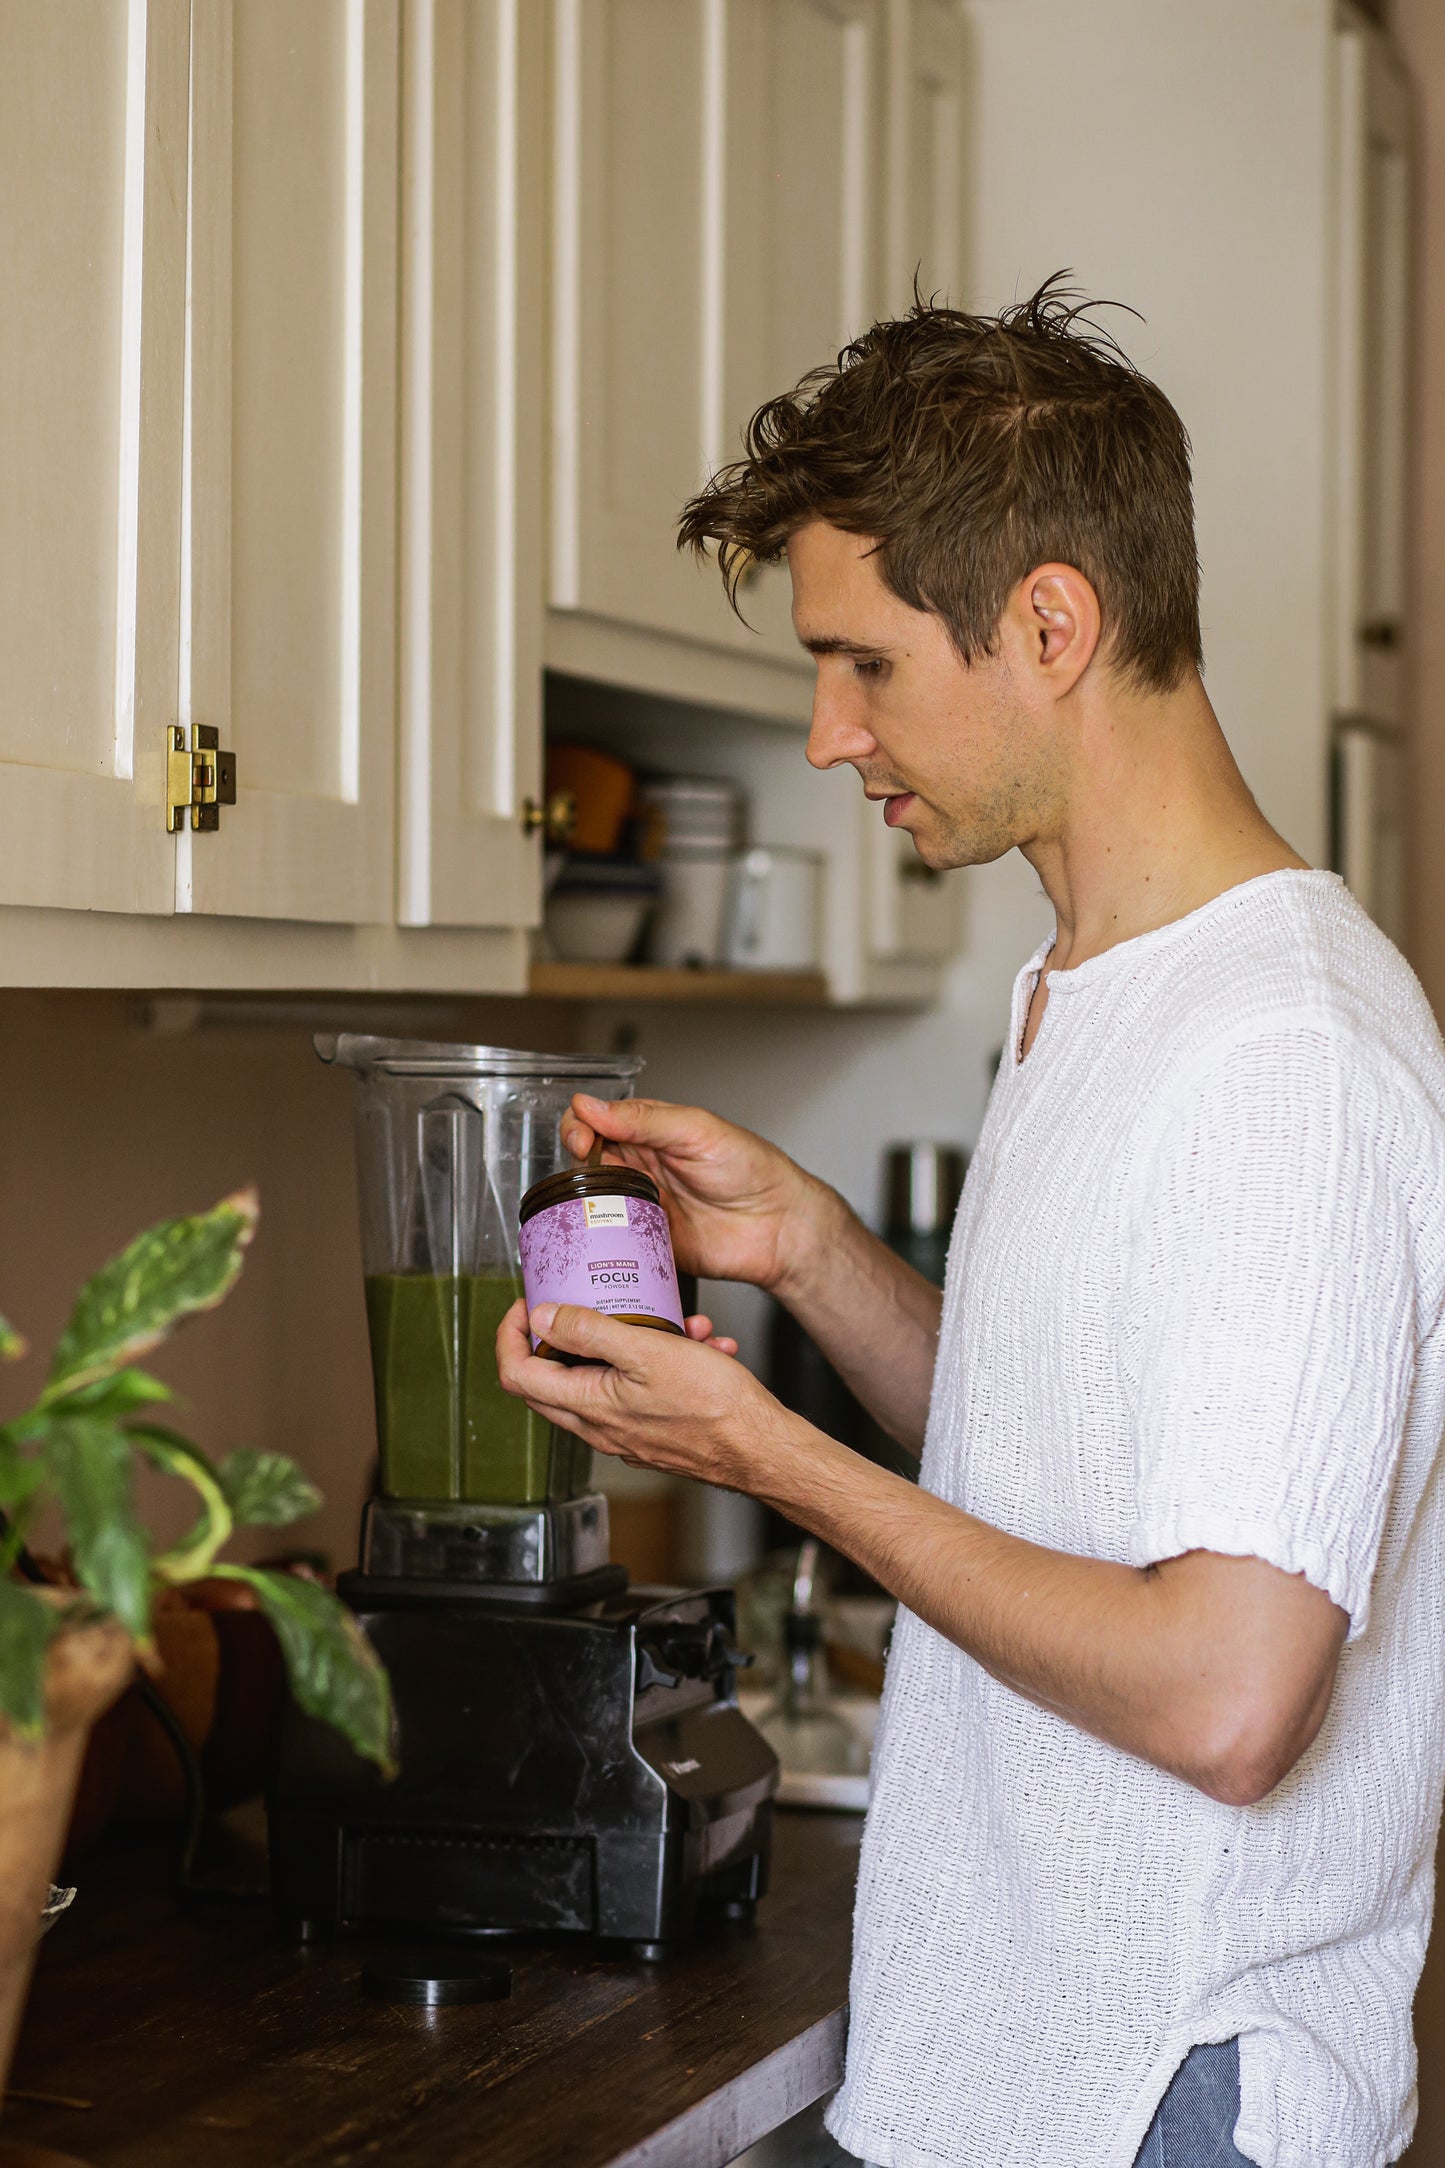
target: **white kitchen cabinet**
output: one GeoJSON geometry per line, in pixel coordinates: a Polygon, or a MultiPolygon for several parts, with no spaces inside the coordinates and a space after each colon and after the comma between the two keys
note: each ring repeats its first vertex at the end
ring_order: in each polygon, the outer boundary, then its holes
{"type": "Polygon", "coordinates": [[[44,8],[1,0],[0,300],[22,335],[0,349],[0,419],[8,486],[0,513],[0,643],[9,695],[0,714],[0,882],[7,977],[18,983],[522,987],[539,886],[539,843],[523,829],[540,766],[543,12],[525,0],[408,0],[407,164],[403,188],[401,0],[105,0],[44,8]],[[168,816],[170,749],[220,748],[236,794],[198,826],[168,816]],[[398,607],[398,471],[407,496],[405,591],[398,607]]]}
{"type": "MultiPolygon", "coordinates": [[[[742,427],[764,401],[834,355],[884,307],[907,309],[914,283],[957,299],[963,278],[965,31],[956,0],[557,0],[553,109],[554,248],[550,659],[572,675],[638,687],[661,697],[801,720],[812,674],[792,635],[786,569],[758,568],[742,585],[743,628],[726,610],[712,565],[702,575],[673,548],[677,511],[702,477],[739,453],[742,427]],[[662,637],[627,642],[616,629],[628,625],[662,637]]],[[[840,797],[809,777],[794,746],[777,770],[753,748],[738,777],[767,802],[780,841],[828,799],[829,977],[836,999],[924,999],[958,940],[958,884],[931,880],[905,837],[884,830],[870,808],[837,824],[840,797]]],[[[707,761],[739,758],[712,745],[707,761]]]]}
{"type": "MultiPolygon", "coordinates": [[[[880,306],[888,230],[940,258],[955,167],[936,155],[953,93],[944,1],[557,0],[549,80],[546,9],[513,0],[130,0],[39,10],[4,0],[5,294],[24,335],[0,359],[13,515],[0,512],[1,635],[12,695],[0,720],[0,878],[13,977],[220,985],[520,983],[522,930],[538,916],[541,848],[526,822],[540,787],[548,103],[552,110],[552,589],[616,683],[648,683],[627,637],[640,626],[672,690],[795,722],[807,713],[810,669],[791,638],[785,574],[762,572],[744,590],[752,632],[728,613],[714,573],[676,557],[675,514],[760,401],[833,353],[880,306]],[[236,778],[236,797],[201,827],[167,818],[167,747],[219,747],[236,778]],[[922,115],[929,135],[901,166],[890,130],[922,115]],[[888,207],[894,167],[910,192],[906,216],[888,207]],[[906,64],[910,87],[898,123],[892,72],[906,64]]],[[[889,872],[850,885],[877,904],[874,955],[916,955],[889,872]]]]}
{"type": "Polygon", "coordinates": [[[963,20],[956,0],[888,0],[887,194],[885,204],[885,306],[893,315],[907,312],[915,292],[962,306],[966,55],[963,20]]]}
{"type": "Polygon", "coordinates": [[[553,608],[707,644],[800,671],[782,574],[761,572],[743,591],[752,633],[731,618],[713,570],[678,556],[673,542],[679,508],[707,474],[739,451],[741,428],[759,404],[835,353],[877,310],[884,76],[882,0],[557,0],[554,12],[550,600],[553,608]]]}
{"type": "Polygon", "coordinates": [[[65,8],[6,0],[0,10],[0,297],[6,328],[0,343],[0,642],[0,903],[151,914],[172,910],[174,847],[164,822],[164,726],[172,720],[177,646],[175,567],[179,555],[188,30],[187,0],[76,0],[65,8]]]}
{"type": "Polygon", "coordinates": [[[1410,219],[1409,86],[1387,41],[1375,26],[1349,13],[1334,33],[1337,149],[1335,464],[1336,504],[1334,707],[1341,716],[1367,717],[1372,725],[1400,729],[1405,721],[1406,553],[1409,434],[1408,400],[1410,219]]]}
{"type": "MultiPolygon", "coordinates": [[[[960,939],[961,884],[923,864],[907,832],[889,829],[881,818],[881,808],[865,803],[859,808],[859,851],[862,879],[861,948],[870,967],[938,965],[954,954],[960,939]]],[[[866,976],[870,988],[884,982],[875,969],[866,976]]]]}
{"type": "Polygon", "coordinates": [[[524,826],[528,801],[541,796],[542,444],[542,130],[535,125],[544,97],[543,11],[528,0],[404,0],[400,571],[399,916],[403,925],[512,926],[534,923],[540,913],[540,838],[524,826]]]}
{"type": "Polygon", "coordinates": [[[1401,945],[1406,935],[1406,843],[1408,808],[1405,750],[1399,736],[1352,717],[1336,724],[1333,755],[1333,863],[1358,901],[1392,940],[1401,945]]]}
{"type": "MultiPolygon", "coordinates": [[[[705,451],[708,470],[739,456],[743,427],[762,404],[837,355],[879,312],[884,94],[884,16],[876,0],[727,0],[724,181],[718,404],[705,451]]],[[[754,633],[730,621],[730,640],[788,661],[801,660],[790,618],[790,586],[785,567],[760,568],[742,588],[743,611],[754,633]]]]}
{"type": "MultiPolygon", "coordinates": [[[[915,292],[963,306],[964,162],[966,55],[963,20],[955,0],[889,0],[889,33],[885,221],[885,306],[897,315],[913,306],[915,292]]],[[[874,995],[896,982],[900,991],[916,995],[919,972],[941,965],[957,951],[962,931],[962,882],[937,874],[921,862],[907,833],[888,829],[873,806],[859,808],[861,987],[874,995]]]]}
{"type": "Polygon", "coordinates": [[[3,16],[3,294],[7,320],[23,330],[0,357],[7,490],[0,514],[0,637],[9,693],[0,722],[0,897],[13,905],[361,924],[393,917],[395,323],[398,45],[396,0],[137,0],[39,8],[14,0],[3,16]],[[212,730],[239,770],[239,795],[213,832],[167,831],[167,739],[212,730]]]}
{"type": "Polygon", "coordinates": [[[178,722],[215,728],[237,763],[239,796],[214,833],[178,835],[175,903],[180,911],[356,924],[393,918],[394,534],[398,44],[397,0],[192,0],[193,37],[189,289],[178,722]]]}
{"type": "Polygon", "coordinates": [[[553,164],[550,601],[556,606],[687,635],[712,630],[716,593],[672,548],[676,510],[703,472],[707,423],[705,298],[719,271],[706,252],[721,206],[707,201],[721,147],[714,148],[717,56],[708,49],[716,12],[702,0],[556,0],[551,131],[553,164]]]}
{"type": "Polygon", "coordinates": [[[1382,929],[1398,942],[1404,940],[1406,909],[1406,631],[1409,420],[1411,130],[1408,86],[1394,53],[1376,26],[1347,9],[1335,31],[1336,227],[1332,610],[1333,813],[1332,862],[1382,929]]]}

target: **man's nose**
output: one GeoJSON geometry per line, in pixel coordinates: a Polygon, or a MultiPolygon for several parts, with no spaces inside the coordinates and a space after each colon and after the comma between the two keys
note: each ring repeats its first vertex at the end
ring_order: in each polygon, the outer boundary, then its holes
{"type": "Polygon", "coordinates": [[[808,762],[817,769],[825,771],[872,756],[877,751],[876,742],[858,714],[856,704],[824,681],[821,675],[814,694],[810,732],[805,751],[808,762]]]}

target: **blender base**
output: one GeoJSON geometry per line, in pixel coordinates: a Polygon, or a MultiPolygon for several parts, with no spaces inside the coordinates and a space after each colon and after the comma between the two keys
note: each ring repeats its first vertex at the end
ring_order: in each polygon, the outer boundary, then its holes
{"type": "Polygon", "coordinates": [[[360,1571],[369,1577],[396,1581],[537,1587],[580,1581],[609,1565],[608,1503],[604,1494],[589,1491],[572,1498],[515,1504],[474,1501],[428,1501],[377,1495],[367,1500],[362,1519],[360,1571]]]}
{"type": "Polygon", "coordinates": [[[610,1564],[548,1583],[496,1583],[470,1579],[416,1579],[375,1575],[356,1570],[337,1576],[337,1593],[355,1612],[392,1607],[425,1608],[439,1601],[470,1604],[486,1603],[554,1610],[579,1608],[605,1599],[626,1589],[628,1577],[625,1567],[610,1564]]]}
{"type": "Polygon", "coordinates": [[[626,1568],[610,1563],[607,1499],[602,1493],[589,1492],[572,1499],[515,1505],[470,1501],[425,1501],[373,1496],[363,1509],[360,1568],[339,1578],[338,1592],[357,1612],[386,1607],[417,1607],[442,1602],[509,1604],[555,1610],[582,1607],[619,1593],[627,1586],[626,1568]]]}
{"type": "Polygon", "coordinates": [[[368,1575],[347,1576],[342,1590],[389,1671],[397,1709],[399,1775],[388,1784],[329,1730],[289,1707],[269,1806],[272,1894],[283,1932],[306,1940],[343,1931],[470,1936],[482,1931],[579,1935],[627,1944],[652,1961],[688,1940],[703,1914],[752,1905],[766,1890],[777,1757],[736,1706],[733,1593],[632,1588],[571,1609],[453,1597],[415,1586],[405,1601],[377,1600],[368,1575]]]}

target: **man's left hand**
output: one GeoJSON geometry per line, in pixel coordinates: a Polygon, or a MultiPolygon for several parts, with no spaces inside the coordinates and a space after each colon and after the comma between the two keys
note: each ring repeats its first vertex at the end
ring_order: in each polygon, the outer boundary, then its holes
{"type": "Polygon", "coordinates": [[[538,1305],[529,1328],[551,1346],[585,1359],[575,1367],[532,1355],[526,1304],[519,1300],[502,1320],[497,1339],[498,1370],[503,1386],[543,1417],[606,1454],[738,1491],[762,1488],[765,1468],[791,1444],[788,1413],[734,1357],[735,1343],[715,1335],[707,1318],[689,1319],[686,1337],[617,1321],[582,1307],[538,1305]]]}

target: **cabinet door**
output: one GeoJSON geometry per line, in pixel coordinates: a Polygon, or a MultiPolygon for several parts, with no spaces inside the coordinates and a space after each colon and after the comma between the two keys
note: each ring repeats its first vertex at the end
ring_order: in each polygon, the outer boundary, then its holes
{"type": "Polygon", "coordinates": [[[5,657],[5,697],[0,703],[0,902],[164,914],[173,906],[175,848],[164,818],[165,729],[174,719],[176,620],[174,571],[179,545],[188,20],[186,0],[76,0],[65,8],[4,0],[0,18],[0,280],[8,333],[0,343],[0,653],[5,657]]]}
{"type": "MultiPolygon", "coordinates": [[[[738,454],[742,426],[761,403],[834,354],[871,316],[876,290],[876,216],[880,171],[880,0],[557,0],[553,105],[554,211],[551,594],[553,605],[757,653],[760,643],[726,608],[714,572],[677,556],[673,538],[680,506],[710,470],[738,454]]],[[[748,585],[746,610],[771,655],[798,660],[788,620],[786,576],[774,570],[748,585]]]]}
{"type": "MultiPolygon", "coordinates": [[[[892,312],[903,314],[913,303],[914,291],[960,301],[962,280],[964,44],[962,22],[954,0],[889,0],[887,129],[886,302],[892,312]]],[[[865,912],[864,943],[869,961],[882,964],[941,962],[954,952],[960,935],[960,882],[933,872],[920,861],[908,834],[888,829],[873,807],[862,808],[865,912]]]]}
{"type": "Polygon", "coordinates": [[[216,726],[237,760],[238,804],[223,811],[218,833],[181,836],[176,906],[201,912],[342,922],[389,921],[393,908],[395,374],[398,44],[397,0],[193,0],[193,137],[180,708],[183,723],[216,726]]]}
{"type": "MultiPolygon", "coordinates": [[[[759,406],[835,356],[874,317],[878,295],[878,219],[882,158],[882,16],[876,0],[728,0],[725,113],[719,192],[724,276],[718,319],[721,347],[720,404],[715,410],[707,448],[709,467],[738,456],[742,429],[759,406]]],[[[785,567],[763,568],[746,583],[742,607],[766,649],[781,660],[799,657],[789,615],[790,590],[785,567]]]]}
{"type": "Polygon", "coordinates": [[[1358,900],[1391,939],[1402,944],[1406,934],[1406,826],[1408,810],[1404,751],[1399,741],[1390,734],[1357,722],[1345,722],[1337,728],[1334,739],[1332,800],[1334,820],[1332,862],[1358,900]]]}
{"type": "Polygon", "coordinates": [[[879,963],[936,963],[944,961],[957,949],[961,928],[961,883],[958,876],[938,873],[921,862],[908,833],[887,828],[877,807],[865,804],[861,809],[865,904],[864,943],[868,960],[879,963]]]}
{"type": "Polygon", "coordinates": [[[964,62],[963,22],[955,0],[889,0],[888,40],[886,263],[886,306],[894,315],[907,312],[915,291],[962,305],[964,62]]]}
{"type": "Polygon", "coordinates": [[[707,348],[717,329],[705,320],[704,297],[713,267],[704,262],[704,177],[709,167],[708,56],[714,6],[706,0],[557,0],[554,19],[552,498],[550,596],[553,605],[685,635],[708,630],[720,616],[720,597],[674,549],[676,515],[703,473],[707,348]]]}
{"type": "Polygon", "coordinates": [[[404,12],[400,577],[399,919],[407,925],[514,926],[536,923],[540,908],[540,843],[521,829],[523,799],[540,791],[542,393],[541,165],[544,19],[531,0],[406,0],[404,12]]]}
{"type": "Polygon", "coordinates": [[[1405,721],[1405,655],[1410,224],[1409,113],[1407,85],[1382,36],[1362,24],[1350,24],[1336,33],[1338,159],[1336,413],[1337,544],[1335,630],[1335,710],[1398,727],[1405,721]]]}

